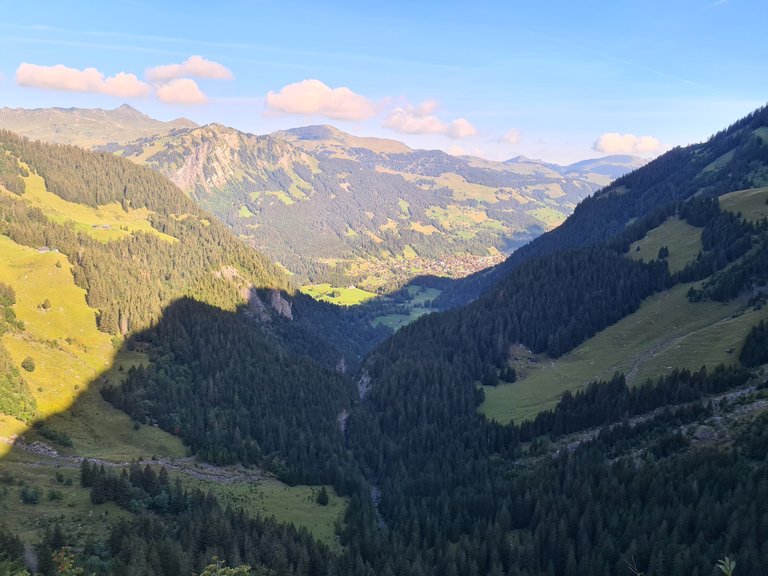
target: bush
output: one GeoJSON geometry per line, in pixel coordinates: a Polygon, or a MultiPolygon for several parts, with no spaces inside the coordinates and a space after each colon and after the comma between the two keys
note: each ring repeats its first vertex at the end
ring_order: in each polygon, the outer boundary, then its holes
{"type": "Polygon", "coordinates": [[[21,499],[24,504],[28,504],[33,505],[38,504],[42,491],[40,488],[34,487],[30,487],[24,486],[21,491],[21,499]]]}
{"type": "Polygon", "coordinates": [[[39,435],[63,447],[73,447],[73,442],[71,438],[66,432],[55,429],[51,427],[45,422],[36,422],[33,427],[39,435]]]}
{"type": "Polygon", "coordinates": [[[36,367],[34,360],[30,357],[28,356],[21,362],[21,367],[25,370],[30,373],[34,371],[36,367]]]}

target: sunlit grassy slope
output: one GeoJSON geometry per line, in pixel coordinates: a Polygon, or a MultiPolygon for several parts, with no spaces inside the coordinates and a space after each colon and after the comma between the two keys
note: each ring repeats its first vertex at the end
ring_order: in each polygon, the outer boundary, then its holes
{"type": "Polygon", "coordinates": [[[314,284],[302,286],[300,290],[317,300],[324,301],[339,305],[346,306],[359,304],[376,297],[377,294],[354,287],[334,287],[330,284],[325,283],[321,284],[314,284]]]}
{"type": "Polygon", "coordinates": [[[106,241],[125,237],[134,232],[144,232],[154,234],[168,241],[176,241],[176,239],[153,228],[148,219],[150,212],[147,208],[132,209],[128,211],[124,210],[120,204],[115,203],[94,207],[67,201],[47,190],[43,178],[31,172],[25,179],[25,192],[22,198],[31,205],[40,209],[52,221],[59,223],[71,223],[77,230],[85,232],[98,240],[106,241]]]}
{"type": "Polygon", "coordinates": [[[750,328],[763,319],[768,318],[768,310],[740,312],[743,302],[724,304],[715,302],[689,303],[686,297],[690,285],[682,285],[647,299],[639,310],[606,329],[569,353],[554,361],[542,355],[533,362],[516,367],[523,377],[513,384],[485,388],[486,399],[480,410],[490,418],[503,422],[513,420],[517,422],[534,417],[538,412],[553,407],[565,390],[576,391],[595,379],[609,379],[616,372],[624,372],[631,383],[638,384],[666,373],[673,367],[698,368],[703,365],[713,367],[720,363],[730,364],[737,360],[739,350],[750,328]]]}
{"type": "MultiPolygon", "coordinates": [[[[499,422],[522,421],[554,406],[565,390],[575,391],[598,379],[608,379],[616,372],[624,372],[631,385],[666,374],[672,367],[695,368],[735,363],[748,331],[763,319],[768,319],[768,309],[754,310],[745,306],[746,301],[738,300],[724,304],[712,301],[691,303],[686,298],[689,284],[678,286],[648,298],[637,311],[601,332],[559,359],[553,360],[544,355],[520,358],[515,364],[519,378],[516,383],[484,388],[486,398],[479,411],[499,422]]],[[[669,264],[672,271],[681,269],[696,256],[701,248],[701,231],[676,218],[671,218],[632,245],[628,256],[648,260],[656,258],[660,247],[669,246],[669,264]]],[[[749,219],[757,219],[767,212],[768,187],[731,193],[721,198],[722,208],[743,213],[749,219]]]]}
{"type": "MultiPolygon", "coordinates": [[[[1,340],[18,366],[27,357],[32,357],[36,366],[34,372],[21,371],[36,399],[40,416],[45,417],[68,408],[76,398],[98,374],[107,368],[114,350],[109,336],[96,330],[96,311],[87,306],[84,291],[75,285],[67,258],[56,252],[40,253],[34,249],[17,244],[4,236],[0,236],[0,281],[13,286],[18,299],[13,308],[17,317],[26,326],[22,332],[7,332],[1,340]],[[51,308],[45,310],[42,305],[48,299],[51,308]]],[[[8,417],[0,417],[0,436],[8,436],[23,430],[21,424],[8,417]]],[[[0,445],[0,454],[7,449],[7,445],[0,445]]]]}

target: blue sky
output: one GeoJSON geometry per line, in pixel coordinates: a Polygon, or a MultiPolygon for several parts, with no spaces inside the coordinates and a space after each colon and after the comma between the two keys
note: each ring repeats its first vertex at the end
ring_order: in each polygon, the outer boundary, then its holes
{"type": "Polygon", "coordinates": [[[173,2],[130,0],[107,2],[0,2],[0,106],[21,107],[71,106],[113,108],[124,102],[162,120],[185,116],[199,123],[218,122],[257,134],[307,124],[328,123],[355,134],[395,138],[417,148],[436,148],[502,159],[520,154],[563,163],[618,151],[653,156],[670,147],[700,141],[768,101],[768,44],[765,40],[768,6],[765,0],[681,0],[622,2],[403,2],[327,1],[173,2]]]}

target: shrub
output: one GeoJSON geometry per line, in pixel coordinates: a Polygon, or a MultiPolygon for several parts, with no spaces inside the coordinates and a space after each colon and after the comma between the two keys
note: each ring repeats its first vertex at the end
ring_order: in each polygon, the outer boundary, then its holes
{"type": "Polygon", "coordinates": [[[34,371],[36,367],[34,360],[30,357],[28,356],[21,362],[21,367],[25,370],[30,373],[34,371]]]}

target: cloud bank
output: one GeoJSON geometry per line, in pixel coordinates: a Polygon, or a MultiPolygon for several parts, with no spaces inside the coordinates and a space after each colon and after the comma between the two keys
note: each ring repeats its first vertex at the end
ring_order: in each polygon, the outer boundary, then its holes
{"type": "Polygon", "coordinates": [[[42,66],[26,63],[21,63],[16,72],[16,83],[21,86],[32,87],[49,90],[56,90],[97,93],[125,98],[144,97],[150,92],[150,86],[137,78],[134,74],[121,72],[109,78],[95,68],[75,69],[60,64],[53,66],[42,66]]]}
{"type": "Polygon", "coordinates": [[[265,105],[268,111],[279,114],[312,115],[323,116],[332,119],[354,121],[368,119],[376,114],[376,109],[372,101],[346,87],[331,88],[318,79],[309,79],[284,86],[279,92],[270,91],[266,96],[265,105]]]}
{"type": "Polygon", "coordinates": [[[454,139],[464,139],[477,135],[477,130],[471,122],[464,118],[459,118],[447,123],[439,119],[434,113],[439,103],[433,100],[427,100],[416,106],[396,107],[382,125],[399,133],[410,134],[442,134],[454,139]]]}
{"type": "Polygon", "coordinates": [[[193,55],[183,62],[179,64],[174,64],[162,65],[150,68],[146,70],[145,75],[147,79],[153,82],[165,82],[176,79],[193,77],[194,78],[219,79],[229,80],[234,78],[234,74],[228,68],[221,64],[214,61],[208,60],[198,55],[193,55]]]}
{"type": "Polygon", "coordinates": [[[661,146],[661,142],[656,138],[649,136],[638,136],[631,134],[622,134],[610,132],[602,134],[593,145],[594,151],[610,154],[649,154],[660,150],[661,146]]]}

